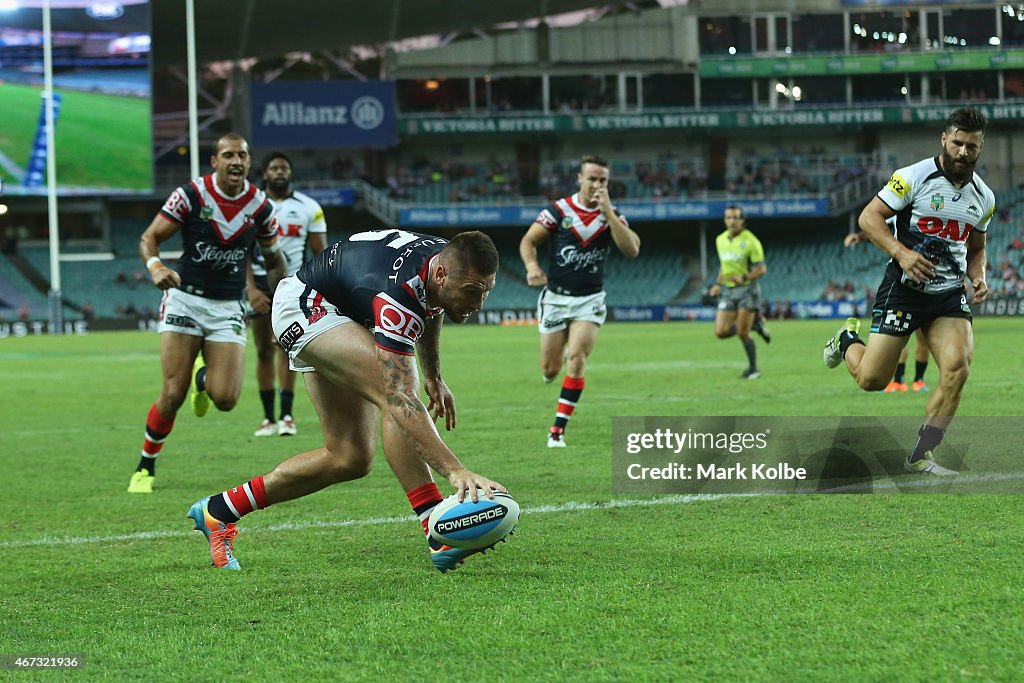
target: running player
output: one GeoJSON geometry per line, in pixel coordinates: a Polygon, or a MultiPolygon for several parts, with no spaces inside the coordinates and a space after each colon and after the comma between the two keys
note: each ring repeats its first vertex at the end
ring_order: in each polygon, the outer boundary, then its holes
{"type": "MultiPolygon", "coordinates": [[[[489,495],[506,489],[495,481],[469,471],[442,441],[432,421],[443,417],[448,431],[456,426],[455,399],[441,375],[440,336],[444,314],[459,324],[481,309],[495,282],[499,257],[491,239],[480,232],[464,232],[448,240],[401,230],[378,230],[354,234],[307,262],[296,275],[286,278],[275,291],[272,315],[274,333],[291,360],[291,368],[303,373],[308,393],[322,425],[324,446],[287,459],[266,475],[193,503],[188,515],[208,539],[214,563],[219,568],[239,569],[232,547],[238,519],[259,508],[308,495],[336,483],[358,479],[371,471],[380,421],[385,456],[426,532],[429,513],[443,499],[429,469],[446,478],[461,496],[477,500],[477,488],[489,495]],[[416,347],[429,406],[421,401],[416,347]]],[[[456,568],[473,552],[438,544],[427,536],[433,565],[443,573],[456,568]]]]}
{"type": "Polygon", "coordinates": [[[641,240],[611,202],[608,192],[609,169],[607,161],[599,156],[587,155],[582,158],[578,175],[579,191],[574,195],[560,199],[540,213],[521,240],[518,251],[526,268],[528,285],[543,287],[538,302],[541,366],[545,382],[551,382],[567,364],[553,425],[549,430],[547,444],[550,448],[565,447],[564,432],[584,389],[586,360],[594,349],[600,328],[607,316],[603,281],[605,261],[612,243],[629,259],[637,258],[641,240]],[[539,266],[537,247],[551,240],[551,255],[547,273],[539,266]]]}
{"type": "Polygon", "coordinates": [[[874,244],[891,256],[873,306],[871,333],[867,345],[858,336],[860,321],[851,317],[828,342],[823,352],[826,366],[831,368],[843,363],[862,389],[875,392],[885,387],[912,332],[921,327],[939,369],[939,382],[928,403],[917,444],[904,463],[911,472],[948,476],[957,473],[936,463],[933,455],[957,410],[973,356],[972,303],[981,303],[989,293],[986,281],[986,233],[995,209],[994,193],[974,171],[983,148],[987,117],[976,108],[961,108],[950,114],[940,137],[941,153],[896,171],[886,185],[861,213],[858,223],[874,244]],[[886,224],[887,218],[897,216],[895,237],[886,224]],[[970,293],[965,289],[964,278],[972,284],[970,293]]]}
{"type": "Polygon", "coordinates": [[[725,208],[723,221],[727,229],[716,237],[716,248],[720,263],[720,268],[716,281],[707,293],[713,297],[721,295],[716,311],[715,334],[720,339],[726,339],[738,335],[748,358],[748,368],[741,374],[740,379],[754,380],[761,376],[757,361],[755,341],[749,336],[752,330],[758,333],[768,344],[771,338],[760,314],[760,286],[757,281],[768,272],[761,241],[746,227],[744,214],[741,207],[733,205],[725,208]]]}
{"type": "MultiPolygon", "coordinates": [[[[915,333],[915,376],[912,384],[909,388],[905,381],[906,365],[909,355],[909,344],[902,349],[892,380],[884,389],[885,393],[907,392],[911,388],[916,392],[928,392],[929,390],[924,380],[930,352],[922,329],[918,328],[915,333]]],[[[862,231],[848,233],[844,239],[844,246],[851,247],[864,242],[870,242],[862,231]]],[[[895,235],[896,222],[895,216],[887,221],[895,235]]]]}
{"type": "Polygon", "coordinates": [[[140,239],[140,253],[155,286],[164,291],[159,317],[163,382],[160,394],[149,410],[141,458],[128,486],[128,493],[152,493],[155,476],[156,458],[173,427],[175,418],[192,384],[191,403],[194,414],[204,417],[211,402],[221,411],[232,410],[240,396],[244,373],[246,334],[241,299],[245,286],[247,256],[253,243],[257,241],[267,262],[271,283],[276,283],[285,273],[277,235],[278,227],[274,210],[264,193],[246,180],[251,162],[247,140],[234,132],[219,137],[211,161],[214,172],[175,189],[140,239]],[[175,270],[164,265],[159,255],[159,245],[181,230],[184,250],[175,270]]]}
{"type": "MultiPolygon", "coordinates": [[[[273,295],[268,284],[262,256],[253,252],[248,270],[247,291],[251,312],[250,319],[257,355],[257,383],[264,414],[263,421],[254,436],[295,435],[297,430],[293,416],[295,373],[289,369],[287,357],[274,338],[269,315],[273,295]],[[277,375],[280,383],[280,415],[275,421],[275,358],[277,375]]],[[[322,208],[311,197],[293,189],[293,168],[290,158],[282,152],[276,151],[264,157],[262,167],[263,187],[277,214],[281,248],[287,264],[287,275],[294,275],[305,260],[307,242],[315,257],[326,248],[326,225],[322,208]]]]}

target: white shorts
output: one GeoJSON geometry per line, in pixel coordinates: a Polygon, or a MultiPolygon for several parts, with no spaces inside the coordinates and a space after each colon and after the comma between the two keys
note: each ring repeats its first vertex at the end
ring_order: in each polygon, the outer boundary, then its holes
{"type": "Polygon", "coordinates": [[[176,289],[168,289],[164,293],[158,318],[158,333],[171,332],[201,337],[210,342],[230,342],[245,346],[247,342],[247,333],[244,320],[244,307],[240,300],[221,300],[205,298],[176,289]]]}
{"type": "Polygon", "coordinates": [[[272,326],[275,337],[289,357],[289,366],[293,371],[304,372],[316,371],[314,367],[298,359],[299,354],[310,341],[322,333],[346,323],[354,321],[324,300],[319,292],[309,287],[295,276],[290,276],[281,281],[274,295],[271,317],[272,326]]]}
{"type": "Polygon", "coordinates": [[[604,291],[589,295],[579,296],[572,296],[557,294],[544,287],[538,299],[537,317],[539,322],[539,330],[541,334],[553,333],[567,329],[569,322],[574,320],[587,321],[601,325],[605,322],[607,315],[605,300],[606,295],[604,291]]]}

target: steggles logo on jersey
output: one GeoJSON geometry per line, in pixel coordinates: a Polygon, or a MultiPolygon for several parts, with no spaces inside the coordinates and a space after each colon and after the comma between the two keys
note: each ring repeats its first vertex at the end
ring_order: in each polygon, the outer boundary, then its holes
{"type": "Polygon", "coordinates": [[[944,198],[942,194],[934,194],[931,199],[931,208],[934,210],[941,210],[944,206],[944,198]]]}
{"type": "Polygon", "coordinates": [[[192,259],[195,264],[210,263],[212,270],[222,270],[232,267],[237,267],[245,261],[248,253],[244,248],[228,249],[222,249],[215,245],[200,241],[196,243],[196,256],[192,259]]]}
{"type": "Polygon", "coordinates": [[[558,252],[556,255],[557,264],[561,267],[565,267],[572,266],[574,270],[580,270],[591,267],[595,267],[604,261],[606,256],[605,251],[592,251],[586,252],[578,250],[575,246],[569,245],[558,252]]]}

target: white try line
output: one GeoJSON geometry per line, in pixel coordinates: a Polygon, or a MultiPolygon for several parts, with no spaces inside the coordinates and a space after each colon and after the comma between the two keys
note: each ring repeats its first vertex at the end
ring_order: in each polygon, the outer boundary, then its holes
{"type": "MultiPolygon", "coordinates": [[[[1024,479],[1024,472],[1011,473],[966,473],[951,477],[932,477],[898,481],[880,481],[825,489],[773,490],[739,493],[664,495],[649,499],[616,499],[600,502],[571,502],[522,508],[523,515],[594,511],[598,510],[710,502],[730,498],[751,498],[782,495],[849,492],[865,489],[870,485],[875,492],[896,492],[906,488],[927,488],[960,484],[1007,481],[1024,479]]],[[[46,546],[80,545],[96,543],[188,537],[195,531],[149,531],[118,535],[67,537],[50,537],[0,542],[0,549],[46,546]]],[[[262,527],[256,526],[244,528],[246,534],[257,533],[386,525],[412,522],[418,519],[412,515],[334,521],[317,521],[285,523],[262,527]]]]}

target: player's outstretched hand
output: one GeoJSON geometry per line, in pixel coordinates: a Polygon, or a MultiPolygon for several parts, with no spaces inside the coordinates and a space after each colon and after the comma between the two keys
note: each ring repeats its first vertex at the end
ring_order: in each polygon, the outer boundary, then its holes
{"type": "Polygon", "coordinates": [[[856,232],[847,234],[844,239],[844,247],[851,247],[856,245],[865,239],[864,238],[863,233],[856,232]]]}
{"type": "Polygon", "coordinates": [[[474,502],[478,501],[478,489],[485,491],[488,498],[492,498],[495,491],[503,493],[509,492],[504,486],[497,482],[472,472],[464,468],[460,468],[452,471],[448,476],[449,481],[455,489],[460,502],[464,501],[467,497],[474,502]]]}
{"type": "Polygon", "coordinates": [[[976,304],[980,303],[986,299],[989,292],[989,289],[987,283],[984,278],[979,277],[972,280],[973,289],[972,298],[972,304],[976,304]]]}
{"type": "Polygon", "coordinates": [[[152,280],[155,286],[162,290],[166,290],[178,287],[181,282],[180,275],[174,270],[166,267],[156,268],[151,275],[152,280]]]}
{"type": "Polygon", "coordinates": [[[456,425],[456,412],[454,396],[442,378],[429,378],[424,380],[424,387],[429,397],[428,412],[431,412],[435,422],[441,417],[445,418],[446,431],[451,431],[456,425]]]}

